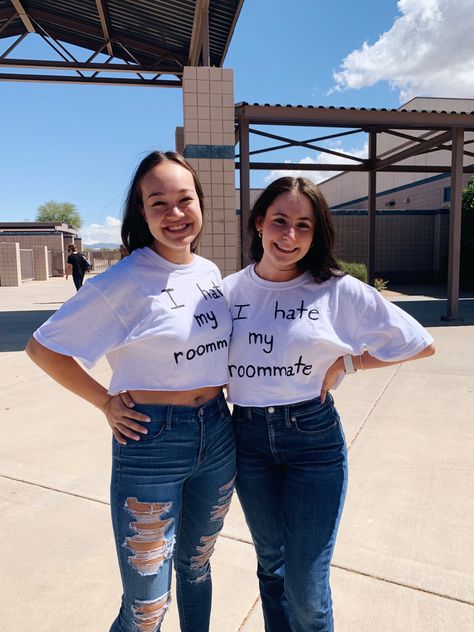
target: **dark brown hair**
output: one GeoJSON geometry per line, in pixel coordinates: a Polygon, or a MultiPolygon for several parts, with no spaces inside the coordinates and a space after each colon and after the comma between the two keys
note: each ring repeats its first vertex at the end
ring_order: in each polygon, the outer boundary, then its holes
{"type": "Polygon", "coordinates": [[[334,253],[335,237],[335,231],[328,205],[318,186],[306,178],[281,177],[270,184],[261,194],[254,204],[249,219],[248,228],[251,238],[249,254],[252,261],[259,262],[263,255],[263,245],[256,226],[256,218],[264,218],[268,208],[281,193],[296,191],[307,196],[312,204],[315,216],[315,228],[311,246],[307,253],[298,263],[298,267],[303,271],[309,270],[317,282],[322,282],[332,277],[344,274],[341,270],[334,253]]]}
{"type": "MultiPolygon", "coordinates": [[[[151,245],[154,239],[142,214],[143,204],[141,188],[142,178],[155,166],[168,162],[176,163],[189,171],[192,175],[202,214],[204,214],[204,194],[196,172],[180,153],[170,151],[164,152],[156,151],[147,155],[140,163],[132,179],[128,192],[124,208],[121,232],[122,242],[129,254],[136,249],[151,245]]],[[[191,251],[196,252],[202,232],[202,227],[199,233],[191,244],[191,251]]]]}

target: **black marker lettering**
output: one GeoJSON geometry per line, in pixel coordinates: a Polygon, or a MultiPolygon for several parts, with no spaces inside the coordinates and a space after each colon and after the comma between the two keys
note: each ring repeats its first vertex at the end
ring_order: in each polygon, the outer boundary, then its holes
{"type": "Polygon", "coordinates": [[[212,329],[217,329],[218,325],[217,319],[213,311],[200,314],[195,314],[194,317],[199,326],[200,327],[206,324],[213,323],[211,326],[212,329]]]}
{"type": "Polygon", "coordinates": [[[262,346],[263,352],[268,354],[272,352],[273,348],[273,334],[264,334],[249,332],[249,336],[248,341],[249,345],[255,344],[256,345],[258,344],[262,346]],[[264,344],[268,346],[268,349],[264,348],[264,344]]]}
{"type": "Polygon", "coordinates": [[[164,292],[168,295],[174,306],[170,309],[176,309],[181,308],[186,306],[184,304],[178,305],[175,301],[171,294],[171,292],[172,292],[176,291],[172,288],[167,288],[161,291],[164,292]]]}
{"type": "Polygon", "coordinates": [[[250,304],[235,304],[234,307],[239,308],[239,310],[237,316],[232,320],[236,320],[247,319],[247,317],[240,314],[245,307],[250,307],[250,304]]]}

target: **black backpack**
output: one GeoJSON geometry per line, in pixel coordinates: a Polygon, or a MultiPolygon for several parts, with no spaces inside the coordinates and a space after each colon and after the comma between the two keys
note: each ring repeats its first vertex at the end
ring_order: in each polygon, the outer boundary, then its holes
{"type": "Polygon", "coordinates": [[[88,259],[81,253],[80,265],[81,269],[84,274],[90,271],[92,266],[88,259]]]}

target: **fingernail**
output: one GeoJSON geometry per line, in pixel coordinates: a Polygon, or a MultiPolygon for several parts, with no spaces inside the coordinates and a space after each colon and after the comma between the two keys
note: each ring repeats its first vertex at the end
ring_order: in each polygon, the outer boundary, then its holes
{"type": "Polygon", "coordinates": [[[128,407],[133,408],[135,405],[135,403],[133,402],[129,402],[128,405],[128,407]]]}

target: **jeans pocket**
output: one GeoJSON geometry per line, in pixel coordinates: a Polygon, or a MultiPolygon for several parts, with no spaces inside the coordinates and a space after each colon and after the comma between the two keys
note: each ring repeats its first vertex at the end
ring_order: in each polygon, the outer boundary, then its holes
{"type": "Polygon", "coordinates": [[[150,415],[150,421],[142,424],[148,431],[147,434],[143,434],[139,433],[140,437],[138,441],[127,441],[127,447],[129,446],[138,445],[156,440],[161,437],[164,433],[166,428],[166,419],[159,417],[155,417],[152,415],[150,415]]]}
{"type": "Polygon", "coordinates": [[[319,434],[330,431],[338,427],[339,423],[339,416],[332,403],[328,403],[292,414],[291,419],[292,424],[297,431],[302,434],[319,434]]]}

